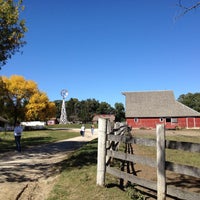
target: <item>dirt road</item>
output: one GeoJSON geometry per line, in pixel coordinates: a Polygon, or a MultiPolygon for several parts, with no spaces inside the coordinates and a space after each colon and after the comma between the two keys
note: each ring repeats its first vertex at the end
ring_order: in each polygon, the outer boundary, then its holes
{"type": "Polygon", "coordinates": [[[97,133],[96,129],[93,137],[91,134],[89,130],[87,130],[84,138],[81,136],[66,140],[61,141],[51,144],[38,146],[27,150],[21,153],[16,152],[12,152],[6,153],[0,157],[0,199],[9,200],[42,200],[47,197],[49,192],[52,188],[55,181],[60,171],[58,164],[65,159],[66,159],[68,154],[74,150],[79,148],[87,142],[97,138],[97,133]]]}
{"type": "MultiPolygon", "coordinates": [[[[95,130],[94,136],[91,136],[90,130],[87,130],[85,137],[78,137],[67,140],[57,142],[52,144],[44,145],[34,148],[29,149],[25,151],[20,154],[16,152],[12,152],[6,153],[0,157],[0,200],[42,200],[46,199],[54,184],[56,179],[60,172],[59,163],[66,159],[69,153],[80,147],[87,142],[97,137],[97,130],[95,130]]],[[[148,167],[148,169],[142,166],[139,166],[140,174],[144,173],[145,178],[150,179],[155,179],[154,170],[148,167]]],[[[167,135],[186,135],[199,136],[199,131],[167,131],[167,135]]],[[[136,130],[137,133],[141,134],[150,133],[155,134],[155,130],[136,130]]],[[[194,187],[194,191],[199,191],[199,187],[194,187]]],[[[135,153],[137,154],[137,149],[135,149],[135,153]]],[[[174,175],[172,179],[176,178],[174,175]]]]}

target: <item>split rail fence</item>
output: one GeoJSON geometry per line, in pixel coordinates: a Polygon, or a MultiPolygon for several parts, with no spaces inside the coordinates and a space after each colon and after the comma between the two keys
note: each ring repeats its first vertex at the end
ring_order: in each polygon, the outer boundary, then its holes
{"type": "Polygon", "coordinates": [[[200,178],[200,168],[184,165],[173,163],[165,160],[165,150],[166,148],[200,153],[200,144],[196,143],[181,142],[175,141],[169,141],[165,140],[165,128],[163,124],[158,124],[156,128],[156,140],[152,139],[141,138],[137,138],[128,134],[123,134],[129,132],[128,126],[122,126],[113,130],[112,132],[110,122],[108,119],[104,119],[100,118],[98,123],[99,125],[98,132],[98,136],[97,179],[97,185],[104,186],[105,184],[105,178],[106,172],[117,177],[122,181],[125,180],[142,187],[150,189],[157,192],[157,200],[164,200],[168,195],[179,199],[192,200],[200,200],[200,193],[194,192],[189,192],[170,185],[166,185],[166,170],[172,171],[179,174],[200,178]],[[142,178],[138,178],[134,170],[134,164],[136,163],[144,164],[151,167],[155,167],[157,172],[157,181],[153,181],[142,178]],[[139,156],[133,154],[132,144],[135,144],[147,146],[152,146],[156,147],[157,157],[156,159],[139,156]],[[110,162],[114,158],[119,160],[123,162],[121,170],[111,167],[110,162]],[[118,148],[120,143],[126,144],[126,153],[118,151],[118,148]],[[131,164],[127,167],[127,171],[125,173],[124,167],[124,163],[128,163],[131,164]]]}

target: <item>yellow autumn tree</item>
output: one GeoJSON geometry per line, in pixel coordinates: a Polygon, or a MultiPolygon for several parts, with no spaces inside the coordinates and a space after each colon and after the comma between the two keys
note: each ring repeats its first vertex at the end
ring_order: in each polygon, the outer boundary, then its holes
{"type": "Polygon", "coordinates": [[[33,94],[30,99],[28,103],[25,108],[26,112],[25,111],[26,115],[25,114],[26,120],[32,121],[30,120],[40,120],[44,121],[50,118],[55,116],[56,111],[56,107],[54,103],[53,102],[49,102],[49,100],[46,94],[42,92],[38,92],[38,93],[33,94]]]}
{"type": "Polygon", "coordinates": [[[5,83],[9,98],[13,100],[19,101],[23,101],[30,98],[30,96],[34,94],[34,93],[38,91],[38,89],[37,85],[34,81],[30,80],[24,80],[26,79],[22,76],[16,75],[11,75],[10,78],[3,76],[2,79],[4,83],[5,83]]]}
{"type": "Polygon", "coordinates": [[[47,119],[53,115],[55,105],[49,102],[48,98],[45,94],[40,92],[38,88],[37,83],[31,80],[27,80],[22,76],[17,75],[13,75],[9,77],[10,78],[3,76],[1,77],[3,82],[3,88],[0,89],[4,90],[4,94],[4,98],[3,96],[4,102],[4,110],[7,114],[7,118],[11,120],[10,121],[14,123],[18,120],[25,120],[28,115],[28,119],[35,120],[44,120],[44,116],[46,116],[46,120],[47,119]],[[25,113],[29,111],[27,108],[28,105],[31,109],[31,104],[33,104],[34,101],[34,106],[37,108],[38,106],[39,107],[44,109],[35,109],[37,110],[33,112],[33,117],[32,115],[25,113]],[[36,107],[36,103],[36,102],[33,100],[38,98],[37,102],[38,101],[37,107],[36,107]],[[36,112],[43,112],[43,114],[39,113],[36,112]],[[50,108],[53,110],[49,111],[49,109],[50,108]],[[50,114],[49,116],[47,115],[50,114]]]}

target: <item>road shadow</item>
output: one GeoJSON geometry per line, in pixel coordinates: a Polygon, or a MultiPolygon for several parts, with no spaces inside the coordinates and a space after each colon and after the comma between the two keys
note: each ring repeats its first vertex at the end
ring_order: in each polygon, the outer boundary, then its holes
{"type": "Polygon", "coordinates": [[[67,155],[77,149],[89,142],[85,141],[76,141],[71,140],[69,141],[61,141],[54,143],[36,146],[31,148],[24,149],[22,153],[15,152],[11,152],[5,153],[1,156],[0,161],[0,183],[11,182],[25,182],[29,181],[30,182],[38,180],[42,177],[47,178],[54,175],[58,174],[63,168],[63,159],[66,159],[67,155]]]}

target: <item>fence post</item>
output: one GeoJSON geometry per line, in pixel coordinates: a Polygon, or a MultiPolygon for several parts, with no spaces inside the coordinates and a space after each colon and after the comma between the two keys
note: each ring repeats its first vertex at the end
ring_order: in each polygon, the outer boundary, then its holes
{"type": "Polygon", "coordinates": [[[166,198],[166,182],[165,165],[165,129],[164,124],[157,124],[156,127],[157,146],[157,199],[160,200],[165,200],[166,198]]]}
{"type": "Polygon", "coordinates": [[[106,142],[107,124],[107,120],[102,118],[99,118],[98,123],[98,146],[97,163],[97,185],[102,186],[106,185],[105,184],[105,180],[106,166],[106,142]]]}

